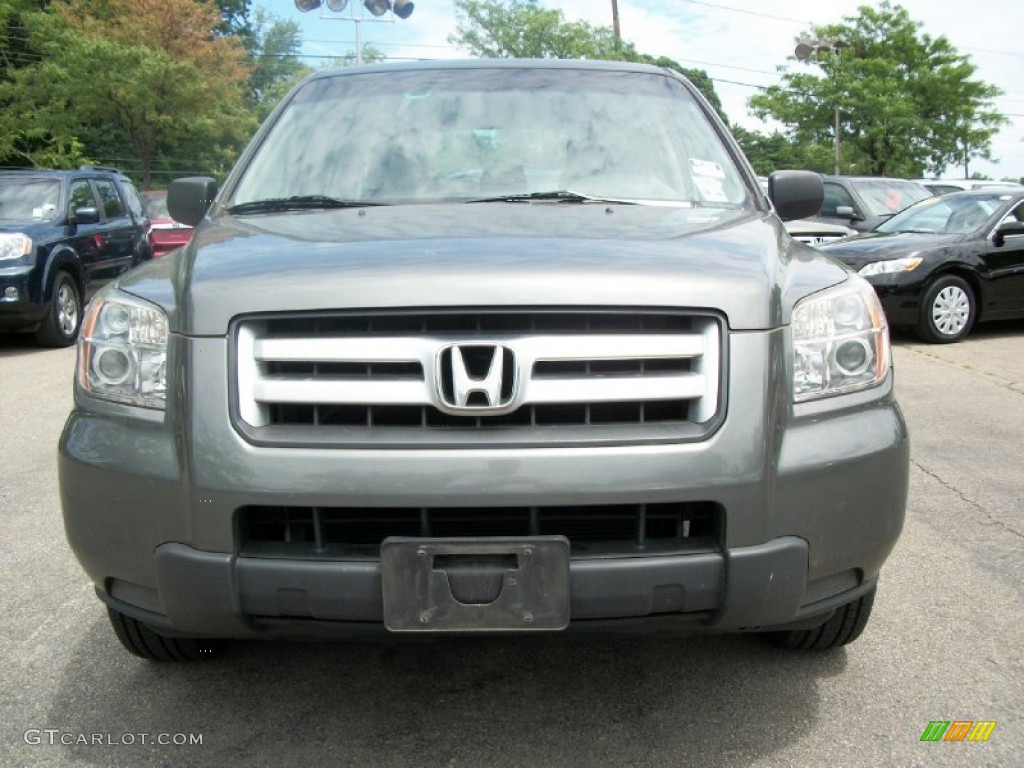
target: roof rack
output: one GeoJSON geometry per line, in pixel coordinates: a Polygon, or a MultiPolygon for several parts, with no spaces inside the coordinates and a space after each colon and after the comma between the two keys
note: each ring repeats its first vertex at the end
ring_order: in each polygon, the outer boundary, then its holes
{"type": "Polygon", "coordinates": [[[121,174],[119,169],[112,167],[97,165],[85,164],[87,165],[80,165],[78,170],[86,170],[102,172],[107,172],[121,174]]]}

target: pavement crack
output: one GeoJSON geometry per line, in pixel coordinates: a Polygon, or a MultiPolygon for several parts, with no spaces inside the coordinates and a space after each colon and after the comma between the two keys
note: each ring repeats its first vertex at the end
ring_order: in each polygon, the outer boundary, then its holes
{"type": "Polygon", "coordinates": [[[979,512],[993,525],[1001,528],[1013,535],[1024,540],[1024,534],[1012,527],[992,517],[985,508],[981,504],[970,498],[957,488],[944,480],[941,476],[925,467],[915,459],[911,459],[911,464],[928,476],[932,478],[963,501],[965,503],[974,508],[979,512]]]}
{"type": "Polygon", "coordinates": [[[903,346],[901,348],[935,362],[984,378],[994,384],[1017,394],[1024,394],[1024,382],[1012,381],[996,374],[974,368],[973,366],[946,358],[938,354],[911,346],[903,346]]]}

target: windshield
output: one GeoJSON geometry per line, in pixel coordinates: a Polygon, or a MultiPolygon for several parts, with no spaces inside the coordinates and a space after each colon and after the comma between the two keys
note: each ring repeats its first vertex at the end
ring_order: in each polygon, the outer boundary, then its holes
{"type": "Polygon", "coordinates": [[[53,219],[57,215],[60,191],[60,181],[45,179],[26,179],[0,178],[0,220],[9,221],[40,221],[53,219]]]}
{"type": "Polygon", "coordinates": [[[852,182],[871,214],[877,216],[888,216],[898,212],[916,202],[930,197],[932,193],[921,185],[897,180],[880,178],[876,180],[860,181],[852,182]]]}
{"type": "MultiPolygon", "coordinates": [[[[702,110],[681,83],[662,75],[569,69],[450,69],[344,74],[307,83],[288,104],[253,157],[231,197],[230,204],[321,196],[349,202],[419,203],[478,200],[568,191],[592,198],[744,208],[751,205],[739,172],[702,110]]],[[[556,196],[547,201],[567,201],[556,196]]]]}
{"type": "Polygon", "coordinates": [[[964,234],[982,227],[988,220],[1010,197],[1000,192],[994,192],[990,194],[946,195],[927,199],[916,204],[877,227],[876,232],[908,232],[954,234],[964,234]]]}

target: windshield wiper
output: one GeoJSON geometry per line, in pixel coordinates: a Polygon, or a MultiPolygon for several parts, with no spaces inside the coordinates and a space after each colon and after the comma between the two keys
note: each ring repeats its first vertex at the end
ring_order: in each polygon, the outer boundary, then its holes
{"type": "Polygon", "coordinates": [[[227,208],[227,212],[235,215],[240,214],[274,212],[293,210],[307,210],[364,207],[382,205],[382,203],[356,200],[344,200],[322,195],[303,195],[284,198],[272,198],[241,203],[227,208]]]}
{"type": "Polygon", "coordinates": [[[591,196],[569,190],[555,190],[550,191],[512,194],[470,199],[464,202],[469,203],[514,202],[549,201],[572,203],[585,203],[589,202],[627,204],[639,204],[633,200],[591,196]]]}

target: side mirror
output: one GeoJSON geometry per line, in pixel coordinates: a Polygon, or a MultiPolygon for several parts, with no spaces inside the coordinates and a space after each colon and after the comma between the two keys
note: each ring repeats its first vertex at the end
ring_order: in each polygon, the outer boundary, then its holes
{"type": "Polygon", "coordinates": [[[1005,244],[1005,237],[1018,236],[1024,236],[1024,222],[1016,221],[1005,222],[998,227],[993,237],[993,242],[998,248],[1005,244]]]}
{"type": "Polygon", "coordinates": [[[775,207],[778,216],[784,221],[806,218],[817,215],[821,207],[824,197],[823,183],[820,174],[807,171],[778,171],[771,174],[768,179],[768,195],[775,207]]]}
{"type": "Polygon", "coordinates": [[[187,177],[173,180],[168,188],[167,201],[168,210],[174,220],[195,228],[205,216],[217,193],[217,182],[211,177],[187,177]]]}
{"type": "Polygon", "coordinates": [[[94,224],[99,222],[100,218],[98,208],[92,206],[88,207],[81,207],[74,210],[71,217],[71,221],[76,224],[94,224]]]}

